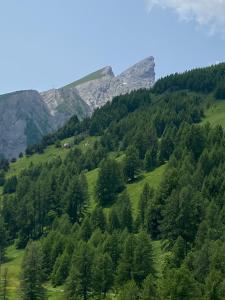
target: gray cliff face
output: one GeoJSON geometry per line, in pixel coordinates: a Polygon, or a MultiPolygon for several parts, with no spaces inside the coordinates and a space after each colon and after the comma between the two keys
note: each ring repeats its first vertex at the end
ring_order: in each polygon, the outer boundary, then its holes
{"type": "Polygon", "coordinates": [[[56,128],[54,122],[49,114],[47,107],[43,102],[40,94],[36,91],[28,90],[30,91],[20,91],[0,96],[0,113],[1,117],[0,122],[0,128],[1,132],[0,137],[0,154],[8,158],[17,157],[19,153],[25,151],[27,144],[30,144],[39,141],[43,135],[55,129],[56,128]]]}
{"type": "Polygon", "coordinates": [[[121,74],[115,77],[110,66],[103,69],[104,75],[99,79],[94,80],[84,83],[80,85],[76,86],[76,88],[81,98],[88,104],[92,111],[97,108],[103,106],[107,101],[111,101],[115,96],[122,95],[141,88],[151,88],[155,81],[155,74],[154,69],[155,65],[153,56],[146,59],[136,64],[121,74]]]}
{"type": "Polygon", "coordinates": [[[60,89],[54,89],[41,93],[42,100],[47,106],[51,115],[54,119],[57,126],[58,127],[62,126],[72,115],[76,114],[80,120],[90,115],[91,111],[87,103],[84,102],[80,96],[75,88],[62,88],[60,89]]]}
{"type": "Polygon", "coordinates": [[[17,157],[20,152],[24,152],[27,146],[36,143],[40,141],[42,136],[55,130],[63,125],[72,116],[76,114],[80,120],[92,114],[95,109],[103,106],[106,102],[110,101],[116,96],[124,94],[142,88],[149,88],[153,86],[155,79],[155,74],[154,69],[155,65],[153,57],[149,57],[136,64],[119,75],[115,76],[111,67],[108,66],[84,77],[79,80],[59,89],[54,89],[40,93],[32,90],[16,92],[0,96],[0,156],[3,155],[7,158],[17,157]]]}
{"type": "MultiPolygon", "coordinates": [[[[60,92],[63,90],[67,92],[70,91],[71,95],[69,102],[73,104],[74,98],[77,104],[79,100],[79,106],[82,107],[81,113],[78,117],[82,118],[86,115],[88,115],[97,108],[103,106],[106,102],[111,101],[113,97],[127,93],[142,88],[151,88],[155,81],[155,74],[154,69],[155,65],[153,57],[149,57],[136,64],[119,75],[115,76],[110,66],[104,68],[90,75],[59,90],[53,90],[42,93],[43,100],[47,105],[52,114],[54,115],[65,101],[65,96],[60,92]]],[[[71,112],[71,110],[67,110],[67,112],[71,112]]]]}

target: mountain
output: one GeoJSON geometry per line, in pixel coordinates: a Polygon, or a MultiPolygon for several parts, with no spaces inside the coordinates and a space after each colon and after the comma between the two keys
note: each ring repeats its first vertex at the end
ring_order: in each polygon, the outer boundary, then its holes
{"type": "Polygon", "coordinates": [[[113,97],[127,93],[142,88],[149,88],[153,86],[155,79],[155,74],[154,69],[155,65],[153,57],[148,57],[117,76],[114,75],[112,68],[108,66],[91,74],[60,89],[47,91],[41,94],[50,111],[53,115],[60,110],[64,112],[71,113],[76,112],[77,107],[74,106],[75,110],[71,110],[69,105],[65,107],[64,103],[73,103],[79,101],[79,117],[83,117],[85,114],[88,115],[96,109],[104,105],[107,101],[111,101],[113,97]],[[88,105],[88,109],[82,105],[82,100],[88,105]],[[61,107],[63,102],[63,108],[61,107]]]}
{"type": "Polygon", "coordinates": [[[4,154],[8,158],[17,157],[20,152],[24,152],[26,145],[35,143],[41,139],[41,137],[51,131],[55,130],[57,127],[53,119],[49,114],[49,112],[40,95],[37,91],[29,90],[25,91],[21,91],[7,94],[0,96],[0,116],[1,114],[0,125],[1,132],[0,139],[0,154],[4,154]]]}
{"type": "Polygon", "coordinates": [[[27,146],[39,142],[44,134],[49,133],[60,127],[75,114],[81,120],[91,115],[95,109],[104,105],[107,101],[111,101],[114,97],[141,88],[149,88],[153,86],[155,78],[154,67],[154,57],[149,57],[136,64],[118,76],[115,76],[111,67],[106,67],[88,75],[76,81],[61,88],[42,92],[32,91],[20,91],[0,96],[0,112],[3,117],[0,122],[1,135],[0,140],[0,154],[10,159],[18,156],[20,152],[24,152],[27,146]]]}
{"type": "Polygon", "coordinates": [[[89,119],[80,121],[75,116],[56,132],[57,142],[44,138],[41,143],[47,142],[41,154],[37,153],[25,156],[7,166],[6,162],[0,160],[0,241],[3,290],[9,299],[18,299],[18,293],[24,299],[112,299],[194,300],[213,299],[224,300],[225,255],[225,132],[223,126],[225,117],[225,63],[207,68],[172,75],[157,81],[152,89],[134,91],[129,94],[119,96],[95,111],[89,119]]]}

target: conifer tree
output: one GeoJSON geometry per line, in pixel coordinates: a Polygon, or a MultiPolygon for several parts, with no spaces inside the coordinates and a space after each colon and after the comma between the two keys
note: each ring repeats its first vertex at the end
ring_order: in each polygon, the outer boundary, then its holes
{"type": "Polygon", "coordinates": [[[129,196],[126,190],[119,196],[118,203],[118,208],[119,212],[120,224],[121,229],[126,229],[130,232],[132,232],[133,226],[133,221],[131,205],[129,196]]]}
{"type": "Polygon", "coordinates": [[[52,274],[52,282],[54,286],[61,285],[64,283],[68,275],[69,269],[69,268],[71,261],[69,254],[68,255],[67,251],[63,251],[65,252],[60,256],[59,255],[54,265],[54,268],[52,274]]]}
{"type": "Polygon", "coordinates": [[[139,300],[139,289],[134,280],[131,281],[125,284],[122,290],[119,295],[118,300],[139,300]]]}
{"type": "Polygon", "coordinates": [[[137,149],[133,146],[129,146],[127,150],[126,151],[126,156],[124,164],[124,174],[127,181],[132,181],[135,179],[139,172],[140,165],[139,154],[137,149]]]}
{"type": "Polygon", "coordinates": [[[159,298],[158,299],[157,287],[156,278],[150,274],[150,275],[147,276],[142,285],[142,289],[140,295],[140,300],[158,300],[159,298]]]}
{"type": "Polygon", "coordinates": [[[146,171],[152,171],[157,165],[157,159],[158,149],[158,145],[156,144],[157,145],[153,145],[152,148],[151,148],[146,152],[144,160],[144,166],[146,171]]]}
{"type": "Polygon", "coordinates": [[[31,242],[27,245],[26,249],[22,264],[22,271],[20,284],[21,290],[21,295],[23,300],[28,300],[32,299],[35,300],[39,300],[46,299],[46,292],[42,284],[43,280],[43,273],[42,256],[42,252],[39,244],[35,242],[31,242]]]}
{"type": "Polygon", "coordinates": [[[112,261],[113,269],[114,273],[115,273],[121,254],[121,247],[119,243],[119,237],[117,232],[115,231],[110,235],[108,236],[103,246],[104,251],[108,253],[110,256],[112,261]]]}
{"type": "Polygon", "coordinates": [[[151,242],[149,236],[144,232],[140,232],[137,236],[135,248],[134,249],[132,267],[132,278],[140,285],[146,277],[150,274],[154,276],[156,272],[155,270],[153,258],[153,252],[151,242]]]}
{"type": "Polygon", "coordinates": [[[93,280],[92,274],[93,254],[93,250],[90,245],[84,242],[81,242],[78,247],[74,254],[69,276],[67,281],[66,290],[67,300],[75,300],[79,299],[88,300],[89,296],[92,291],[92,278],[93,280]]]}
{"type": "Polygon", "coordinates": [[[154,190],[151,188],[150,187],[148,183],[147,182],[144,186],[142,193],[141,193],[138,207],[139,209],[139,220],[142,225],[142,227],[145,223],[147,207],[149,206],[149,202],[151,198],[152,198],[154,194],[154,190]]]}
{"type": "Polygon", "coordinates": [[[120,227],[120,223],[116,207],[114,206],[113,206],[110,211],[109,213],[108,220],[108,230],[111,234],[114,230],[118,230],[120,227]]]}
{"type": "Polygon", "coordinates": [[[136,245],[136,239],[134,235],[133,234],[129,234],[127,237],[123,246],[121,258],[119,262],[118,268],[117,271],[117,281],[120,285],[132,279],[133,263],[134,253],[136,245]]]}
{"type": "Polygon", "coordinates": [[[100,167],[97,183],[96,188],[96,195],[98,202],[99,200],[100,205],[104,205],[108,204],[114,200],[117,194],[123,190],[124,186],[124,182],[122,172],[120,166],[115,160],[111,159],[105,159],[107,160],[103,161],[100,167]]]}
{"type": "Polygon", "coordinates": [[[98,228],[99,229],[103,232],[106,228],[106,221],[104,213],[102,207],[97,206],[94,210],[91,215],[91,223],[92,231],[93,231],[98,228]]]}
{"type": "Polygon", "coordinates": [[[161,286],[161,298],[163,299],[184,300],[197,300],[201,299],[201,292],[198,284],[195,280],[192,273],[184,266],[180,267],[182,268],[176,269],[172,269],[166,273],[166,274],[161,286]]]}
{"type": "Polygon", "coordinates": [[[94,291],[96,294],[100,296],[100,299],[104,299],[106,298],[106,294],[113,284],[113,264],[111,258],[107,253],[105,254],[97,253],[94,260],[93,267],[93,278],[92,282],[94,291]]]}

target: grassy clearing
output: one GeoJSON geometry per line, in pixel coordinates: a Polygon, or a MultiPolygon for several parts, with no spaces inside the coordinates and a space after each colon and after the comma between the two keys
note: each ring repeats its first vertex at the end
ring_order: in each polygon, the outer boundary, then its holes
{"type": "Polygon", "coordinates": [[[47,290],[47,292],[48,300],[64,300],[65,298],[64,288],[63,286],[59,286],[55,288],[54,289],[50,283],[48,283],[44,285],[47,290]]]}
{"type": "MultiPolygon", "coordinates": [[[[21,264],[23,259],[24,251],[25,250],[20,250],[16,249],[15,245],[13,245],[7,248],[6,257],[6,262],[2,264],[2,268],[1,273],[4,274],[4,270],[7,269],[8,273],[8,286],[7,284],[8,298],[10,300],[15,300],[19,299],[19,295],[20,291],[19,289],[20,285],[20,280],[21,264]]],[[[51,300],[61,300],[65,299],[64,296],[64,288],[62,287],[53,288],[49,282],[44,285],[47,290],[48,299],[51,300]]]]}
{"type": "Polygon", "coordinates": [[[17,250],[13,244],[12,246],[8,247],[6,254],[6,262],[2,264],[2,274],[4,274],[4,270],[7,269],[8,273],[8,289],[7,287],[8,292],[9,300],[12,300],[19,299],[18,295],[19,293],[19,283],[20,269],[23,257],[24,251],[25,250],[17,250]]]}
{"type": "MultiPolygon", "coordinates": [[[[153,188],[157,188],[159,185],[165,170],[166,165],[163,165],[151,172],[145,173],[140,174],[139,178],[136,182],[127,185],[127,190],[130,197],[133,210],[135,217],[137,212],[138,206],[138,202],[145,183],[149,183],[153,188]]],[[[88,185],[90,201],[89,209],[92,211],[96,204],[95,197],[95,188],[97,180],[98,174],[98,169],[96,169],[91,171],[86,173],[86,174],[88,185]]]]}
{"type": "Polygon", "coordinates": [[[127,185],[128,194],[129,194],[131,201],[134,214],[135,215],[136,215],[138,207],[139,198],[145,184],[146,183],[148,183],[151,187],[156,188],[158,187],[161,181],[163,174],[165,170],[166,165],[163,165],[151,172],[141,174],[138,181],[127,185]]]}
{"type": "MultiPolygon", "coordinates": [[[[28,168],[31,163],[35,165],[36,164],[45,163],[50,161],[58,157],[65,158],[69,151],[69,149],[61,148],[63,147],[57,148],[54,146],[56,145],[51,145],[45,149],[43,154],[35,154],[31,156],[25,156],[22,158],[18,159],[15,163],[11,163],[9,171],[7,173],[7,177],[10,177],[14,175],[18,175],[21,171],[27,168],[28,168]]],[[[92,147],[97,138],[95,137],[88,137],[78,145],[77,145],[82,151],[86,151],[88,148],[92,147]]],[[[72,138],[64,139],[61,143],[62,146],[65,143],[70,143],[72,146],[73,142],[73,137],[72,138]]]]}
{"type": "Polygon", "coordinates": [[[98,174],[98,169],[94,169],[94,170],[87,172],[86,175],[88,185],[89,199],[89,208],[91,212],[95,207],[96,205],[95,196],[95,188],[97,180],[98,174]]]}
{"type": "Polygon", "coordinates": [[[220,100],[222,101],[215,101],[213,105],[205,112],[205,116],[206,115],[203,121],[203,125],[204,124],[208,122],[212,124],[213,125],[221,125],[225,130],[225,100],[220,100]]]}

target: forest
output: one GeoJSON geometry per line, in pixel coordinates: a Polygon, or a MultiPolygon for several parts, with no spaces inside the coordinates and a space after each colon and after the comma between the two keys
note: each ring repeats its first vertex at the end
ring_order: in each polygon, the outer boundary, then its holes
{"type": "MultiPolygon", "coordinates": [[[[19,299],[30,300],[48,299],[46,281],[54,287],[63,287],[64,293],[61,299],[76,300],[83,299],[150,300],[225,300],[225,134],[222,126],[203,122],[206,110],[215,102],[225,100],[225,63],[210,67],[191,71],[181,74],[175,74],[159,80],[151,90],[139,90],[123,96],[118,96],[101,108],[96,110],[91,118],[79,122],[75,115],[63,128],[53,134],[46,136],[39,145],[29,146],[24,155],[31,159],[31,163],[18,174],[10,174],[13,163],[9,164],[6,160],[0,159],[0,186],[2,187],[0,221],[0,266],[7,258],[7,248],[11,245],[15,245],[17,249],[25,249],[20,274],[19,299]],[[137,210],[133,206],[129,186],[142,180],[143,175],[156,170],[163,166],[165,171],[161,174],[160,183],[156,188],[151,181],[145,183],[138,197],[137,210]],[[32,155],[42,155],[50,145],[57,148],[65,138],[72,138],[71,148],[63,158],[59,156],[41,163],[32,163],[32,155]],[[86,176],[92,171],[96,171],[96,178],[93,190],[91,190],[86,176]],[[95,141],[85,150],[81,149],[80,144],[90,137],[95,141]],[[160,265],[154,245],[159,245],[163,260],[160,265]]],[[[0,296],[8,300],[7,283],[3,273],[0,284],[0,296]]]]}

